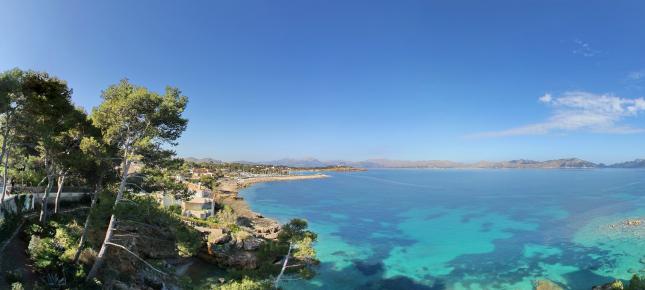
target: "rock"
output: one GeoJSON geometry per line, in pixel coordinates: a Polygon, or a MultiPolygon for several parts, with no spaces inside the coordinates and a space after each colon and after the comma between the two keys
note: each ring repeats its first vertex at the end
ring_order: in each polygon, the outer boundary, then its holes
{"type": "Polygon", "coordinates": [[[253,219],[251,226],[254,231],[256,236],[266,239],[270,239],[271,240],[276,239],[278,234],[280,230],[280,225],[276,221],[269,219],[263,218],[253,219]]]}
{"type": "Polygon", "coordinates": [[[211,244],[223,244],[228,242],[231,240],[231,236],[222,229],[212,229],[208,237],[208,243],[211,244]]]}
{"type": "Polygon", "coordinates": [[[260,247],[264,242],[262,239],[254,237],[249,237],[243,241],[243,246],[244,250],[251,251],[255,251],[259,249],[260,247]]]}
{"type": "Polygon", "coordinates": [[[218,277],[218,281],[220,284],[224,284],[226,282],[225,278],[220,277],[219,279],[218,277]]]}
{"type": "Polygon", "coordinates": [[[538,280],[533,282],[533,289],[536,290],[563,290],[563,288],[553,282],[549,280],[538,280]]]}
{"type": "Polygon", "coordinates": [[[642,221],[638,219],[629,219],[624,222],[624,224],[627,226],[637,226],[641,225],[642,221]]]}
{"type": "Polygon", "coordinates": [[[615,280],[615,281],[603,285],[597,286],[592,287],[592,290],[623,290],[624,288],[623,283],[619,280],[615,280]]]}
{"type": "Polygon", "coordinates": [[[211,251],[207,252],[201,251],[197,254],[201,259],[207,262],[223,267],[231,267],[241,269],[248,269],[246,270],[256,269],[258,265],[258,259],[255,252],[251,252],[238,249],[235,248],[226,250],[218,251],[211,251]]]}

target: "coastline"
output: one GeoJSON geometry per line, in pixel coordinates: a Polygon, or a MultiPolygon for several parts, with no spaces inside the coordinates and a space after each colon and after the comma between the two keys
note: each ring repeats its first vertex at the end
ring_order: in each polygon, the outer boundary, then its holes
{"type": "Polygon", "coordinates": [[[313,174],[311,175],[290,175],[254,177],[243,179],[237,179],[229,178],[222,181],[213,195],[214,200],[223,205],[230,206],[237,215],[241,217],[245,217],[249,222],[249,226],[253,228],[258,233],[276,233],[275,229],[280,227],[279,222],[273,219],[265,217],[260,213],[254,212],[243,198],[239,196],[239,191],[251,185],[259,183],[285,181],[292,181],[318,179],[329,178],[329,175],[321,174],[313,174]]]}

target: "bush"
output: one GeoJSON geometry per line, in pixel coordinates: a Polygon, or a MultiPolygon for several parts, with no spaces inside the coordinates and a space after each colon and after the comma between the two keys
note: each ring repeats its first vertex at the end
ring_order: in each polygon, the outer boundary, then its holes
{"type": "Polygon", "coordinates": [[[632,290],[645,290],[645,280],[644,280],[640,277],[637,275],[635,273],[629,283],[629,286],[625,289],[632,290]]]}
{"type": "Polygon", "coordinates": [[[30,242],[28,246],[28,253],[30,257],[34,262],[34,266],[39,269],[45,269],[51,266],[55,265],[57,259],[60,254],[54,241],[50,238],[41,238],[37,236],[32,236],[30,242]]]}
{"type": "Polygon", "coordinates": [[[154,225],[162,228],[166,228],[172,233],[175,238],[176,245],[179,255],[184,256],[191,256],[195,255],[201,246],[203,241],[203,237],[198,231],[182,222],[182,217],[170,213],[166,210],[160,207],[158,202],[152,198],[144,196],[128,196],[128,198],[134,202],[120,203],[116,210],[116,214],[120,219],[132,221],[140,223],[154,225]]]}
{"type": "Polygon", "coordinates": [[[11,290],[24,290],[24,288],[22,284],[18,282],[16,282],[11,284],[11,290]]]}
{"type": "Polygon", "coordinates": [[[268,281],[256,281],[252,280],[246,277],[240,281],[236,281],[230,282],[220,286],[214,286],[210,289],[217,290],[264,290],[273,289],[272,284],[268,281]]]}
{"type": "Polygon", "coordinates": [[[221,210],[217,212],[216,217],[216,218],[222,225],[227,226],[236,225],[238,216],[237,215],[230,206],[226,205],[221,210]]]}
{"type": "Polygon", "coordinates": [[[175,214],[180,215],[182,214],[181,210],[181,206],[177,205],[171,205],[169,206],[168,206],[167,210],[175,214]]]}

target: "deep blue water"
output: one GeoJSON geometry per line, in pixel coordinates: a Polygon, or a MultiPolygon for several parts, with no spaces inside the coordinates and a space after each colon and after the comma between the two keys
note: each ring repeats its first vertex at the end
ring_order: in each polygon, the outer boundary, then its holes
{"type": "Polygon", "coordinates": [[[305,218],[320,236],[316,247],[321,263],[316,278],[310,281],[286,282],[283,286],[289,289],[531,289],[532,282],[538,279],[549,279],[568,289],[589,289],[593,285],[611,281],[613,277],[625,279],[645,268],[639,261],[645,256],[645,226],[623,227],[610,227],[629,217],[645,217],[645,170],[608,169],[596,170],[447,170],[401,169],[346,173],[331,173],[331,178],[324,179],[258,184],[241,192],[254,210],[284,222],[295,217],[305,218]]]}

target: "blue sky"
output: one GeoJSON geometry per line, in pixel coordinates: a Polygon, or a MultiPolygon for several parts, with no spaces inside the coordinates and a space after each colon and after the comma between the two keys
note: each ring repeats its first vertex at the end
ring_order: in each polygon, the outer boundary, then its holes
{"type": "Polygon", "coordinates": [[[99,103],[101,90],[125,77],[136,83],[160,91],[167,85],[178,86],[191,100],[186,114],[191,122],[176,151],[183,156],[210,157],[226,160],[268,160],[286,157],[359,160],[371,158],[476,160],[545,159],[574,156],[603,163],[645,157],[645,9],[643,1],[262,1],[0,1],[0,71],[15,67],[47,71],[68,81],[74,92],[74,102],[89,109],[99,103]]]}

